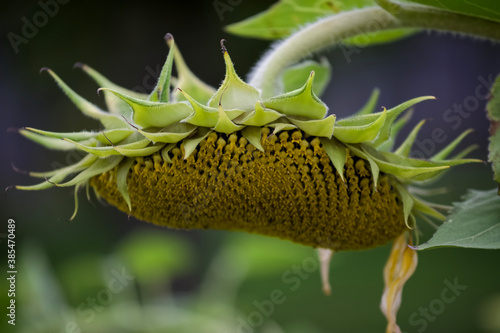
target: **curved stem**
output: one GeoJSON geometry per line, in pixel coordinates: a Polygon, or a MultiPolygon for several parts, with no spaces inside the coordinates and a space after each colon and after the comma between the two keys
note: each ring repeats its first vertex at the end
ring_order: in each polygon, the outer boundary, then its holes
{"type": "Polygon", "coordinates": [[[419,28],[462,33],[468,35],[500,41],[500,23],[466,15],[454,13],[426,6],[395,3],[385,0],[377,0],[385,9],[377,6],[349,11],[324,18],[300,30],[283,41],[277,43],[258,63],[250,75],[250,84],[260,89],[264,98],[275,95],[278,90],[277,80],[281,75],[285,68],[318,51],[335,45],[347,38],[378,31],[402,28],[419,28]]]}

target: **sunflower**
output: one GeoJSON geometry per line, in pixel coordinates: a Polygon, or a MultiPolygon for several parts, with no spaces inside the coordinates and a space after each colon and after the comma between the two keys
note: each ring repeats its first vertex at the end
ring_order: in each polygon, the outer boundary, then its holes
{"type": "Polygon", "coordinates": [[[85,156],[78,163],[47,172],[30,172],[31,176],[46,179],[37,185],[15,187],[22,190],[39,190],[54,187],[75,187],[75,217],[78,205],[78,189],[91,187],[96,195],[128,214],[141,220],[168,227],[186,229],[192,228],[238,230],[282,238],[319,249],[322,265],[323,290],[329,294],[328,273],[329,259],[335,251],[366,249],[395,241],[384,272],[385,287],[381,307],[388,320],[387,332],[399,332],[395,317],[400,304],[403,285],[416,268],[417,253],[406,245],[411,245],[417,217],[443,219],[438,206],[419,198],[413,189],[416,183],[427,183],[442,175],[450,166],[477,161],[463,158],[469,148],[450,159],[446,159],[468,131],[428,160],[409,158],[411,147],[424,121],[418,124],[398,148],[393,149],[394,137],[410,117],[411,111],[403,113],[417,103],[435,98],[431,96],[415,98],[392,108],[374,112],[378,97],[376,89],[363,108],[350,117],[338,120],[312,90],[315,73],[311,73],[301,88],[264,99],[262,92],[243,81],[236,73],[227,49],[221,44],[226,70],[224,81],[217,90],[200,81],[187,67],[171,35],[167,33],[166,40],[170,49],[155,89],[148,95],[125,89],[113,83],[87,65],[76,64],[102,87],[97,91],[104,95],[108,111],[102,110],[76,93],[50,69],[44,69],[83,113],[102,122],[103,130],[71,133],[56,133],[28,127],[18,130],[22,135],[50,149],[83,151],[85,156]],[[174,60],[178,76],[171,77],[174,60]]]}

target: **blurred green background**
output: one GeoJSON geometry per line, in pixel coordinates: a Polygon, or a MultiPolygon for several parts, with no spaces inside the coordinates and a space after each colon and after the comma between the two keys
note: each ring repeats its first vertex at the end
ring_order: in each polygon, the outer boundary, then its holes
{"type": "MultiPolygon", "coordinates": [[[[331,269],[332,296],[322,294],[315,250],[285,241],[253,235],[216,231],[175,231],[140,222],[95,199],[89,202],[83,199],[76,220],[68,222],[73,210],[72,190],[63,188],[34,193],[9,190],[1,199],[1,238],[6,236],[8,217],[16,220],[17,280],[17,323],[15,327],[6,324],[7,286],[5,277],[0,280],[1,332],[222,332],[312,332],[384,332],[385,320],[378,307],[383,288],[382,270],[390,249],[389,245],[368,251],[339,253],[334,256],[331,269]]],[[[0,91],[2,156],[0,185],[33,184],[34,180],[13,170],[11,163],[21,170],[50,170],[53,163],[70,163],[76,156],[45,150],[7,129],[27,126],[56,131],[98,129],[95,122],[81,115],[46,74],[38,74],[40,67],[49,66],[74,89],[96,103],[103,105],[102,97],[97,97],[95,84],[79,70],[71,67],[78,61],[89,64],[117,83],[130,88],[142,89],[154,82],[153,75],[163,63],[168,50],[162,38],[167,31],[173,34],[190,68],[203,80],[216,87],[223,80],[224,71],[219,42],[223,37],[238,72],[243,78],[270,43],[232,36],[224,32],[223,27],[266,9],[269,1],[220,1],[231,8],[219,16],[212,2],[74,1],[59,5],[58,12],[15,52],[7,37],[9,31],[21,36],[25,17],[30,23],[42,8],[36,0],[4,3],[1,13],[3,43],[0,50],[1,84],[0,91]]],[[[481,79],[500,73],[500,45],[454,36],[424,32],[392,44],[359,49],[347,62],[342,50],[336,49],[323,53],[333,65],[333,79],[323,98],[337,117],[348,115],[362,106],[374,86],[382,89],[379,106],[391,106],[414,97],[431,94],[439,100],[419,105],[409,128],[421,118],[433,119],[424,128],[418,139],[423,142],[430,137],[433,129],[442,128],[450,140],[471,126],[477,131],[465,140],[463,146],[476,143],[482,147],[471,155],[486,160],[487,130],[483,101],[454,125],[442,117],[446,110],[462,104],[468,96],[474,96],[481,79]]],[[[405,287],[398,322],[404,332],[500,332],[500,251],[438,249],[419,253],[419,266],[405,287]],[[455,281],[466,287],[450,304],[441,302],[443,289],[455,281]]],[[[478,164],[454,168],[437,186],[447,186],[450,192],[433,199],[446,204],[459,199],[468,188],[489,189],[494,187],[489,165],[478,164]]],[[[1,239],[1,265],[3,269],[7,261],[5,237],[1,239]]],[[[433,231],[423,223],[423,229],[428,235],[433,231]]]]}

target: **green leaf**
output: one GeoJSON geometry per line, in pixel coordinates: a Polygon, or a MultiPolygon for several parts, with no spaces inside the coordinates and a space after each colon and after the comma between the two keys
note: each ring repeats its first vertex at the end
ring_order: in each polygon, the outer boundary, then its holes
{"type": "MultiPolygon", "coordinates": [[[[487,105],[488,117],[491,123],[490,130],[491,135],[489,139],[490,142],[489,147],[489,154],[488,158],[491,163],[492,161],[492,166],[494,174],[494,180],[500,184],[500,76],[497,76],[494,84],[491,90],[491,99],[487,105]]],[[[500,186],[498,192],[500,195],[500,186]]]]}
{"type": "Polygon", "coordinates": [[[285,71],[282,77],[284,89],[284,92],[292,91],[300,88],[313,70],[316,73],[313,88],[314,93],[318,96],[322,95],[331,78],[331,67],[326,58],[322,58],[320,63],[312,60],[307,60],[289,68],[285,71]]]}
{"type": "Polygon", "coordinates": [[[418,250],[441,247],[458,247],[488,249],[500,249],[500,198],[497,194],[497,190],[482,191],[470,190],[460,203],[454,203],[454,207],[447,219],[438,229],[428,242],[414,248],[418,250]]]}
{"type": "Polygon", "coordinates": [[[422,0],[408,0],[406,1],[422,4],[465,15],[477,17],[494,21],[500,22],[500,2],[496,0],[422,0]]]}
{"type": "MultiPolygon", "coordinates": [[[[254,16],[237,23],[227,26],[226,30],[231,33],[238,35],[263,39],[280,39],[288,36],[306,24],[317,21],[321,17],[331,16],[342,12],[358,8],[366,7],[375,5],[375,1],[371,0],[319,0],[315,1],[305,0],[281,0],[267,10],[254,16]]],[[[362,35],[358,38],[345,39],[347,43],[362,46],[366,46],[369,44],[379,44],[403,38],[413,33],[417,29],[396,29],[387,31],[368,33],[361,31],[362,35]]]]}
{"type": "Polygon", "coordinates": [[[231,33],[247,37],[252,37],[264,39],[279,39],[289,35],[300,27],[307,23],[315,21],[321,17],[327,16],[351,9],[375,5],[374,1],[370,0],[321,0],[317,1],[303,0],[282,0],[273,5],[267,10],[263,12],[237,23],[232,24],[226,27],[226,30],[231,33]]]}

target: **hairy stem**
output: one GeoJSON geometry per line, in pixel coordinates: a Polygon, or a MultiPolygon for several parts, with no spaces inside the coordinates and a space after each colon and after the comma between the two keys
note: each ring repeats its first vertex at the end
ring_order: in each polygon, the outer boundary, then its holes
{"type": "Polygon", "coordinates": [[[477,37],[500,41],[500,23],[466,15],[454,13],[426,6],[398,3],[386,0],[376,0],[382,7],[374,6],[345,12],[327,17],[305,27],[278,44],[260,60],[250,75],[250,84],[260,89],[264,97],[271,97],[279,91],[278,80],[285,68],[316,52],[326,48],[334,46],[344,39],[373,32],[401,28],[419,28],[460,33],[477,37]]]}

